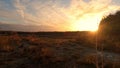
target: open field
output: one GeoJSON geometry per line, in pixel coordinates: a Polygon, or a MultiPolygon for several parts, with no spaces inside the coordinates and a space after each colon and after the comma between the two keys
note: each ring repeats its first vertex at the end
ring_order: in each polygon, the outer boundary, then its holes
{"type": "Polygon", "coordinates": [[[97,52],[96,49],[96,34],[93,32],[38,32],[34,33],[24,32],[15,32],[5,31],[1,31],[0,34],[0,68],[96,68],[96,56],[98,56],[98,59],[99,67],[104,66],[104,68],[120,68],[120,37],[119,35],[107,36],[102,36],[98,34],[97,38],[98,50],[97,52]],[[103,64],[101,63],[103,62],[103,64]],[[103,61],[102,60],[103,58],[103,61]]]}

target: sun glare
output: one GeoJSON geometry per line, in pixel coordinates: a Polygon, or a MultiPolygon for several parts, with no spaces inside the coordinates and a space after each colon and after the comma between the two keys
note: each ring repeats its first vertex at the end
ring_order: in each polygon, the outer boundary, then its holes
{"type": "Polygon", "coordinates": [[[90,17],[92,16],[86,16],[88,17],[83,17],[79,19],[76,20],[73,26],[73,29],[79,31],[90,31],[94,32],[98,30],[99,23],[101,19],[101,17],[100,16],[96,16],[90,17]]]}

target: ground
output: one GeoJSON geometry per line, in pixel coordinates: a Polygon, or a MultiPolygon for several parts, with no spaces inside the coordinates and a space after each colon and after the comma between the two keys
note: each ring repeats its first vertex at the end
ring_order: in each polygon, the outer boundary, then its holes
{"type": "Polygon", "coordinates": [[[0,32],[0,68],[96,68],[96,60],[98,61],[98,65],[99,67],[103,66],[106,68],[119,68],[120,66],[120,52],[119,48],[120,48],[119,44],[120,44],[119,40],[115,39],[107,39],[102,36],[98,37],[97,42],[98,47],[97,48],[98,50],[96,51],[96,33],[86,32],[39,32],[35,33],[21,32],[0,32]],[[100,38],[102,37],[102,39],[100,38]]]}

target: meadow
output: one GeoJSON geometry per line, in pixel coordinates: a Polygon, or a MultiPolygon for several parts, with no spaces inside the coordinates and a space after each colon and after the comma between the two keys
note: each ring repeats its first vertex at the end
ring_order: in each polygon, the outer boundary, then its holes
{"type": "Polygon", "coordinates": [[[116,35],[111,37],[112,36],[106,36],[99,34],[97,36],[97,42],[96,39],[96,33],[94,32],[89,32],[85,31],[81,32],[21,32],[5,31],[1,31],[0,34],[0,68],[96,68],[96,59],[98,62],[98,64],[100,68],[104,67],[105,68],[119,68],[120,66],[120,47],[119,36],[116,37],[116,35]],[[96,52],[96,41],[97,43],[97,48],[98,50],[96,52]],[[97,56],[97,60],[96,58],[97,56]]]}

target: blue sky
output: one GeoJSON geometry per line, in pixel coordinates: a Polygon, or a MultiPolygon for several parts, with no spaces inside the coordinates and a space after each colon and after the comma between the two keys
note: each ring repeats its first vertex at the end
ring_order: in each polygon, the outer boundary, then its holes
{"type": "MultiPolygon", "coordinates": [[[[72,25],[72,24],[68,22],[70,19],[74,19],[73,17],[79,16],[80,15],[84,15],[79,13],[80,12],[84,12],[85,14],[90,12],[90,13],[97,12],[98,9],[95,9],[98,8],[103,8],[98,6],[97,6],[91,11],[85,8],[81,8],[85,6],[87,7],[89,6],[93,7],[92,6],[100,4],[101,6],[105,7],[107,6],[102,5],[104,4],[108,6],[106,7],[116,7],[120,7],[120,0],[111,0],[113,1],[109,0],[82,0],[78,3],[75,3],[75,7],[73,3],[77,1],[78,0],[0,0],[0,23],[15,24],[32,25],[42,25],[54,27],[57,25],[61,25],[55,28],[57,28],[62,30],[61,27],[64,27],[65,29],[69,29],[69,28],[65,26],[67,25],[69,26],[72,25]],[[80,6],[80,8],[79,9],[76,7],[80,6]],[[103,4],[101,3],[103,2],[103,4]],[[88,6],[87,4],[88,2],[88,6]],[[77,8],[77,12],[76,10],[77,8]],[[74,12],[76,13],[73,13],[74,12]],[[63,22],[65,23],[62,23],[63,22]]],[[[104,12],[100,9],[98,10],[101,10],[101,12],[104,12]]],[[[111,12],[110,8],[109,11],[110,12],[111,12]]],[[[106,11],[105,9],[104,11],[106,11]]]]}

